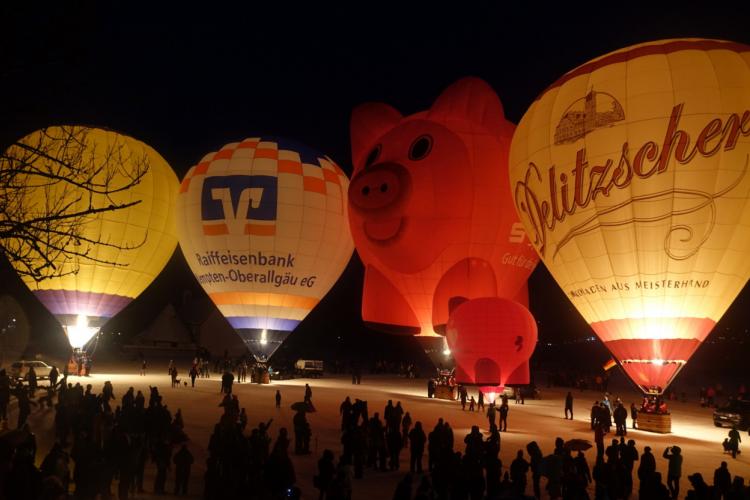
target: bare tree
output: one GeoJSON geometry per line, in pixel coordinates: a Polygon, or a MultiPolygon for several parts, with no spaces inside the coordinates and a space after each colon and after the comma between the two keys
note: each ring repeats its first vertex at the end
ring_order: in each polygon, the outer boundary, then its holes
{"type": "Polygon", "coordinates": [[[54,277],[77,273],[81,262],[99,262],[119,266],[124,264],[100,258],[94,250],[100,245],[121,250],[133,249],[142,245],[146,238],[145,229],[142,240],[122,243],[105,234],[93,234],[85,226],[104,213],[127,209],[142,202],[124,193],[141,182],[150,167],[146,151],[136,151],[126,145],[122,137],[117,135],[113,141],[95,143],[88,137],[93,129],[78,126],[48,127],[14,143],[0,155],[0,250],[20,274],[38,281],[54,277]]]}

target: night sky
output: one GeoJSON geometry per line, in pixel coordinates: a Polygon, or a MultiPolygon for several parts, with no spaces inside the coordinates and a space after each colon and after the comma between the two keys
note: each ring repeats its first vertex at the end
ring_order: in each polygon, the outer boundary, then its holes
{"type": "MultiPolygon", "coordinates": [[[[293,138],[326,153],[350,173],[349,119],[352,108],[365,101],[385,101],[407,114],[426,109],[447,85],[470,74],[484,79],[499,93],[509,119],[517,123],[536,96],[565,72],[594,57],[631,44],[671,37],[721,38],[750,44],[750,7],[730,8],[715,3],[657,7],[655,3],[619,3],[617,11],[577,8],[533,2],[454,2],[441,10],[435,2],[393,7],[381,2],[351,2],[349,6],[321,7],[314,1],[304,6],[281,2],[260,6],[256,1],[233,4],[152,2],[142,8],[128,2],[8,2],[0,5],[0,148],[45,125],[84,124],[121,131],[151,145],[165,157],[180,177],[205,154],[229,142],[260,134],[293,138]]],[[[321,339],[325,342],[342,335],[350,339],[362,330],[359,313],[363,268],[355,254],[340,281],[289,341],[321,339]]],[[[542,267],[531,278],[531,305],[545,341],[558,342],[591,336],[590,330],[542,267]]],[[[110,326],[128,334],[138,333],[166,302],[177,302],[183,289],[201,290],[178,251],[157,281],[110,326]]],[[[11,293],[23,303],[38,335],[55,324],[5,264],[0,275],[0,289],[11,293]]],[[[746,289],[717,328],[732,335],[745,335],[750,295],[746,289]]]]}

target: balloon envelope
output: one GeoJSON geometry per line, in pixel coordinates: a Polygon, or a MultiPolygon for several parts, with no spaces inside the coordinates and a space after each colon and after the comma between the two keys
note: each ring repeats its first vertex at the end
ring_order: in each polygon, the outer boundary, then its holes
{"type": "Polygon", "coordinates": [[[750,149],[750,47],[718,40],[687,39],[652,42],[622,49],[589,62],[563,76],[535,100],[519,124],[511,146],[510,173],[517,211],[539,254],[562,289],[642,391],[662,392],[712,329],[750,277],[750,176],[747,172],[750,149]]]}
{"type": "Polygon", "coordinates": [[[313,150],[288,140],[276,138],[249,138],[237,143],[232,143],[204,157],[199,164],[190,169],[183,180],[177,202],[179,242],[190,268],[209,296],[256,357],[266,360],[325,295],[339,277],[351,256],[353,245],[349,232],[346,206],[348,178],[331,159],[313,150]]]}
{"type": "MultiPolygon", "coordinates": [[[[85,217],[78,228],[81,238],[102,242],[88,247],[88,258],[80,257],[67,258],[61,254],[48,253],[60,275],[38,281],[23,273],[21,278],[34,294],[61,323],[73,348],[81,348],[109,318],[115,315],[144,290],[161,271],[172,254],[177,243],[174,221],[174,206],[178,185],[177,177],[164,159],[151,147],[131,137],[102,129],[64,126],[47,128],[28,135],[4,153],[9,162],[22,161],[43,171],[61,161],[71,162],[73,168],[93,176],[93,183],[109,183],[110,188],[129,185],[127,189],[106,195],[94,193],[61,181],[41,182],[39,177],[27,176],[23,208],[28,213],[44,216],[50,206],[72,203],[75,210],[85,210],[90,206],[105,207],[111,204],[136,203],[126,208],[92,214],[85,217]],[[144,174],[137,183],[131,183],[132,177],[145,169],[144,174]],[[37,152],[30,156],[28,147],[37,152]]],[[[37,253],[32,265],[40,267],[46,263],[37,253]]],[[[28,243],[16,242],[21,249],[28,243]]],[[[11,262],[18,269],[22,263],[11,262]]]]}
{"type": "Polygon", "coordinates": [[[513,300],[493,297],[473,299],[463,303],[452,311],[447,327],[447,339],[456,362],[456,379],[459,383],[486,387],[487,392],[500,392],[516,369],[528,360],[533,352],[537,341],[537,324],[528,309],[513,300]]]}
{"type": "MultiPolygon", "coordinates": [[[[387,104],[366,104],[354,109],[351,125],[354,170],[349,199],[350,226],[357,250],[366,267],[362,314],[365,324],[382,331],[430,336],[444,334],[452,299],[497,296],[513,297],[525,282],[538,260],[513,209],[507,178],[507,157],[513,126],[505,117],[501,102],[490,86],[477,78],[465,78],[453,84],[441,94],[429,110],[405,117],[387,104]]],[[[438,340],[430,349],[438,354],[444,349],[438,340]]]]}

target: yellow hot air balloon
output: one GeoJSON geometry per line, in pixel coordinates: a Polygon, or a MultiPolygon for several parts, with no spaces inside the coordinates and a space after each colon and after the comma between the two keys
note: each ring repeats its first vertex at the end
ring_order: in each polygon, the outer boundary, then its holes
{"type": "Polygon", "coordinates": [[[21,193],[18,208],[27,220],[53,213],[74,213],[113,206],[124,206],[116,210],[96,212],[52,223],[47,232],[39,232],[41,238],[50,238],[37,250],[30,241],[16,238],[3,242],[7,249],[31,256],[24,260],[11,260],[24,282],[62,325],[73,348],[81,349],[107,320],[115,315],[144,290],[162,270],[178,243],[174,223],[174,203],[178,188],[178,179],[169,165],[154,149],[131,137],[96,128],[63,126],[43,129],[24,137],[5,152],[0,168],[5,169],[24,164],[24,173],[13,180],[13,186],[5,186],[6,192],[21,193]],[[70,241],[65,238],[54,240],[58,230],[77,235],[70,241]],[[47,177],[51,171],[65,176],[67,181],[47,177]],[[41,279],[50,269],[52,277],[41,279]],[[65,227],[67,223],[75,224],[75,228],[65,227]],[[66,245],[57,249],[59,241],[66,245]],[[87,189],[75,184],[87,184],[87,189]]]}
{"type": "Polygon", "coordinates": [[[701,38],[651,42],[626,48],[591,61],[567,73],[534,101],[515,132],[510,153],[511,179],[517,210],[534,244],[554,278],[635,383],[645,392],[661,393],[704,340],[750,277],[750,174],[750,47],[735,43],[701,38]]]}
{"type": "Polygon", "coordinates": [[[330,158],[299,144],[281,138],[249,138],[207,155],[185,175],[177,201],[177,225],[180,245],[190,267],[206,292],[258,360],[267,360],[336,282],[351,257],[353,244],[349,231],[347,208],[348,178],[330,158]]]}

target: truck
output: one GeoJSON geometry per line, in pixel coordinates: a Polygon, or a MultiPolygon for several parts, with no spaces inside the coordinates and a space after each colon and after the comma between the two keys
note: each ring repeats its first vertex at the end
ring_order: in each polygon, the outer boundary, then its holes
{"type": "Polygon", "coordinates": [[[295,374],[300,377],[306,377],[319,378],[323,375],[324,365],[323,360],[306,360],[300,359],[295,362],[295,374]]]}

